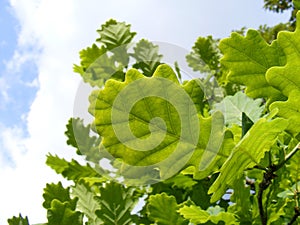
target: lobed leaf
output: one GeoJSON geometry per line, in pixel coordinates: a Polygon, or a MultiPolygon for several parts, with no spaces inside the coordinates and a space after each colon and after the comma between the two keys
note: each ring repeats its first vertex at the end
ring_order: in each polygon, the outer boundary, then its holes
{"type": "Polygon", "coordinates": [[[289,121],[289,125],[287,129],[291,134],[297,135],[300,131],[300,107],[299,103],[300,99],[300,12],[298,12],[297,17],[297,27],[295,32],[280,32],[278,35],[278,42],[284,52],[286,56],[286,64],[279,67],[274,67],[267,71],[267,81],[273,86],[282,92],[282,94],[288,98],[286,101],[278,101],[271,104],[270,109],[279,108],[278,116],[285,118],[289,121]]]}
{"type": "Polygon", "coordinates": [[[56,199],[54,199],[51,203],[51,208],[48,209],[47,214],[48,221],[47,225],[71,225],[69,224],[76,225],[82,225],[83,223],[83,217],[81,213],[73,210],[68,201],[63,203],[56,199]]]}
{"type": "Polygon", "coordinates": [[[105,187],[100,187],[100,197],[95,198],[100,205],[100,209],[96,210],[97,217],[101,219],[105,225],[111,225],[120,224],[125,225],[130,224],[134,221],[134,217],[131,215],[131,211],[136,203],[137,197],[132,189],[129,188],[127,189],[120,184],[113,182],[109,182],[111,183],[106,183],[105,187]]]}
{"type": "Polygon", "coordinates": [[[95,118],[94,123],[96,129],[102,138],[101,148],[106,150],[117,158],[122,158],[126,164],[133,165],[129,168],[136,172],[146,174],[153,171],[154,167],[160,168],[162,178],[167,178],[173,175],[185,165],[191,156],[194,149],[199,145],[198,141],[199,131],[199,120],[194,101],[198,101],[195,97],[191,98],[189,94],[194,92],[186,92],[185,87],[190,90],[190,85],[180,86],[176,76],[172,69],[166,65],[160,65],[157,69],[152,77],[148,78],[144,76],[134,69],[128,71],[124,82],[109,80],[106,84],[103,90],[93,92],[90,98],[91,104],[89,110],[95,118]]]}
{"type": "Polygon", "coordinates": [[[165,193],[160,194],[152,195],[151,195],[148,202],[147,209],[149,217],[154,222],[159,225],[167,225],[172,224],[176,225],[187,224],[189,223],[182,217],[181,217],[177,211],[180,207],[177,204],[176,200],[174,196],[169,196],[165,193]]]}
{"type": "Polygon", "coordinates": [[[253,100],[243,93],[242,92],[238,92],[233,96],[227,96],[219,103],[215,104],[215,109],[221,111],[223,114],[225,118],[225,124],[229,125],[236,124],[240,126],[242,126],[242,114],[244,113],[254,122],[258,121],[261,116],[264,107],[259,105],[263,102],[259,99],[253,100]]]}
{"type": "Polygon", "coordinates": [[[227,188],[232,187],[237,180],[243,176],[243,171],[248,168],[252,167],[259,164],[260,160],[264,157],[265,152],[269,151],[276,140],[279,134],[286,129],[287,125],[287,121],[285,119],[279,118],[269,121],[265,118],[262,118],[254,124],[248,132],[243,138],[235,147],[232,152],[230,156],[226,161],[220,170],[220,174],[214,184],[210,188],[208,192],[212,194],[211,202],[215,202],[221,198],[225,193],[227,188]]]}
{"type": "Polygon", "coordinates": [[[144,75],[148,76],[152,76],[157,67],[157,66],[161,64],[160,62],[162,58],[162,56],[159,52],[159,46],[152,43],[144,39],[141,39],[136,45],[134,48],[134,52],[130,55],[136,59],[136,63],[132,66],[134,67],[132,68],[141,69],[144,75]]]}
{"type": "Polygon", "coordinates": [[[43,197],[44,199],[43,206],[46,210],[47,209],[51,208],[51,204],[53,200],[57,200],[63,203],[66,202],[68,202],[71,209],[75,210],[76,206],[76,203],[78,199],[71,199],[70,194],[70,188],[64,188],[61,183],[60,181],[58,184],[51,183],[46,185],[46,188],[44,188],[44,192],[43,197]]]}
{"type": "Polygon", "coordinates": [[[7,221],[9,225],[29,225],[28,217],[26,216],[24,219],[20,213],[18,217],[15,217],[15,216],[7,221]]]}
{"type": "Polygon", "coordinates": [[[229,225],[235,225],[239,224],[234,214],[233,213],[225,212],[224,209],[220,208],[219,206],[211,207],[206,210],[201,209],[201,208],[194,205],[190,205],[192,206],[185,206],[181,208],[178,210],[181,215],[186,219],[188,219],[191,223],[196,224],[204,224],[210,221],[215,224],[220,224],[218,223],[222,221],[224,224],[229,225]]]}
{"type": "Polygon", "coordinates": [[[79,210],[87,216],[88,220],[88,225],[97,225],[101,224],[101,220],[99,219],[95,213],[96,211],[100,209],[100,207],[99,203],[95,200],[95,196],[96,196],[89,187],[85,184],[81,182],[82,183],[77,183],[75,187],[72,188],[72,196],[78,198],[77,206],[77,210],[79,210]]]}
{"type": "Polygon", "coordinates": [[[67,125],[66,124],[67,131],[66,129],[65,135],[68,137],[67,144],[72,146],[77,149],[76,153],[79,155],[84,155],[87,160],[98,164],[102,157],[101,156],[99,152],[99,146],[101,139],[100,137],[92,136],[90,135],[91,131],[91,126],[90,124],[86,126],[84,124],[82,119],[78,118],[70,118],[67,125]]]}
{"type": "Polygon", "coordinates": [[[187,60],[189,66],[195,71],[205,72],[216,71],[219,67],[220,53],[218,48],[217,47],[217,41],[212,38],[212,36],[207,36],[209,37],[199,37],[192,48],[192,52],[186,56],[186,60],[187,60]]]}
{"type": "Polygon", "coordinates": [[[130,29],[131,25],[127,24],[124,22],[118,22],[115,20],[111,19],[101,26],[101,29],[97,30],[100,36],[101,37],[96,40],[98,41],[105,45],[107,49],[111,50],[117,47],[124,45],[129,44],[133,38],[136,34],[135,32],[131,32],[130,29]]]}
{"type": "Polygon", "coordinates": [[[46,164],[56,171],[56,173],[60,174],[64,177],[69,180],[77,181],[83,178],[90,177],[96,177],[100,178],[101,176],[97,171],[88,164],[84,166],[80,164],[75,160],[73,158],[71,162],[69,162],[64,159],[57,156],[54,156],[50,154],[47,157],[46,164]]]}
{"type": "Polygon", "coordinates": [[[280,45],[279,45],[277,41],[273,41],[271,45],[268,45],[260,35],[258,31],[249,29],[245,37],[242,36],[236,33],[232,33],[230,38],[223,39],[219,46],[224,55],[221,59],[221,63],[229,70],[228,79],[233,82],[245,85],[246,87],[246,94],[253,98],[259,98],[263,97],[275,99],[282,98],[282,94],[268,83],[266,79],[266,73],[269,68],[276,66],[280,66],[284,65],[286,61],[285,56],[280,45]]]}

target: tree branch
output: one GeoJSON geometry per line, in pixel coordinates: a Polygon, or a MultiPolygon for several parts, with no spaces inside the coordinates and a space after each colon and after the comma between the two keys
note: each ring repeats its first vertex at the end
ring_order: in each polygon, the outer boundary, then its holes
{"type": "Polygon", "coordinates": [[[269,186],[272,182],[272,179],[274,179],[276,175],[275,176],[273,167],[269,166],[271,167],[270,168],[266,173],[265,171],[264,176],[262,181],[259,185],[258,196],[257,194],[258,201],[259,211],[262,224],[262,225],[266,225],[267,223],[267,213],[264,209],[263,202],[263,194],[264,192],[269,186]]]}
{"type": "MultiPolygon", "coordinates": [[[[296,146],[285,158],[282,162],[276,165],[273,165],[273,164],[266,168],[266,172],[264,174],[262,182],[259,185],[259,189],[257,197],[258,199],[258,203],[260,216],[262,224],[262,225],[266,225],[267,223],[267,213],[264,208],[263,203],[263,194],[265,190],[269,187],[272,182],[272,181],[276,176],[275,172],[285,165],[297,152],[300,148],[300,141],[296,146]]],[[[289,224],[292,225],[300,215],[300,210],[298,206],[296,206],[295,209],[295,213],[289,224]]]]}

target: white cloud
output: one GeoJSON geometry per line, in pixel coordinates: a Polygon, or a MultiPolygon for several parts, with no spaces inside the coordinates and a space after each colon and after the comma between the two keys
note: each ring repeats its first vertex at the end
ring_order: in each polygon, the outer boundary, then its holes
{"type": "Polygon", "coordinates": [[[4,77],[0,77],[0,98],[2,101],[0,103],[0,109],[4,108],[7,102],[9,102],[9,98],[10,99],[8,95],[7,90],[9,89],[9,85],[7,83],[6,79],[4,77]]]}
{"type": "MultiPolygon", "coordinates": [[[[238,20],[242,27],[246,22],[242,18],[238,18],[238,14],[234,16],[231,8],[227,5],[228,14],[233,16],[223,16],[221,20],[217,15],[212,15],[207,12],[214,12],[216,5],[220,14],[223,5],[231,3],[231,7],[240,3],[240,11],[244,13],[243,1],[232,1],[221,3],[217,1],[206,1],[206,6],[203,2],[193,1],[193,6],[179,1],[168,1],[164,2],[152,0],[147,1],[133,0],[124,1],[120,0],[106,1],[93,0],[87,1],[63,0],[10,0],[13,10],[20,23],[21,30],[18,37],[18,48],[13,59],[11,69],[17,69],[19,64],[26,60],[26,54],[17,55],[25,52],[30,59],[34,59],[37,65],[38,78],[35,80],[35,84],[39,84],[39,89],[26,120],[28,132],[28,136],[24,137],[23,132],[17,128],[3,128],[1,134],[6,140],[5,145],[10,151],[16,164],[15,168],[1,167],[0,174],[2,181],[0,187],[0,224],[5,224],[6,218],[16,215],[20,212],[24,215],[28,215],[31,223],[45,222],[46,213],[42,206],[42,190],[46,182],[56,181],[57,177],[45,164],[45,155],[50,152],[63,156],[70,157],[70,148],[66,147],[64,134],[66,121],[72,116],[74,99],[80,78],[72,72],[72,64],[78,62],[78,51],[92,43],[97,37],[96,31],[103,22],[112,17],[132,24],[132,28],[139,33],[138,37],[145,37],[152,40],[174,43],[185,47],[191,46],[198,36],[215,29],[217,34],[219,29],[228,31],[238,27],[230,25],[238,20]]],[[[254,14],[249,20],[257,19],[254,14]]],[[[251,8],[247,8],[247,12],[251,14],[251,8]]]]}

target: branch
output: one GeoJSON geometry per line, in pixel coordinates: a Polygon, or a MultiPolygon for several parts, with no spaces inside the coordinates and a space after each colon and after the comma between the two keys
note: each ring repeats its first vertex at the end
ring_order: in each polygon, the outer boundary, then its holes
{"type": "MultiPolygon", "coordinates": [[[[260,216],[262,224],[262,225],[266,225],[267,223],[267,212],[265,212],[263,204],[263,194],[265,190],[269,187],[272,182],[272,181],[276,176],[275,172],[281,168],[283,166],[296,154],[299,149],[300,151],[300,141],[296,146],[285,158],[282,162],[277,165],[273,165],[273,164],[266,168],[266,173],[265,171],[264,176],[262,181],[259,185],[259,189],[257,197],[258,199],[258,203],[260,216]]],[[[290,225],[292,225],[300,215],[300,211],[299,206],[295,207],[295,213],[289,224],[290,225]]]]}
{"type": "Polygon", "coordinates": [[[275,176],[273,167],[271,167],[268,171],[264,173],[264,176],[262,181],[259,185],[259,189],[257,197],[258,199],[258,203],[260,216],[262,224],[262,225],[266,225],[267,223],[267,212],[265,212],[263,204],[263,194],[264,192],[269,186],[272,182],[272,179],[274,179],[276,175],[275,176]]]}

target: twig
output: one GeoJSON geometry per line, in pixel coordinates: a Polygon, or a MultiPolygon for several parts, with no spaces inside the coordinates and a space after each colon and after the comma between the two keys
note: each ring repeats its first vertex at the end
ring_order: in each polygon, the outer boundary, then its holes
{"type": "Polygon", "coordinates": [[[300,141],[295,147],[285,158],[282,162],[275,166],[276,168],[274,169],[278,170],[279,169],[287,163],[285,162],[287,162],[296,154],[299,149],[300,151],[300,141]]]}
{"type": "Polygon", "coordinates": [[[270,168],[266,173],[265,171],[264,176],[262,181],[259,185],[259,189],[257,197],[258,199],[258,203],[260,216],[262,224],[262,225],[266,225],[267,223],[267,212],[265,212],[263,204],[263,194],[264,192],[269,186],[272,182],[272,178],[273,180],[276,176],[274,173],[274,167],[269,166],[271,167],[270,168]]]}
{"type": "MultiPolygon", "coordinates": [[[[296,146],[285,158],[282,162],[276,165],[272,164],[268,167],[267,168],[262,181],[259,185],[259,189],[257,197],[258,199],[258,203],[260,216],[262,224],[262,225],[266,225],[267,223],[267,213],[264,209],[263,202],[263,194],[265,190],[269,187],[272,182],[272,181],[276,176],[275,172],[285,165],[295,154],[299,149],[300,151],[300,141],[296,146]]],[[[296,206],[295,209],[295,213],[289,224],[293,224],[300,215],[300,210],[298,206],[296,206]]]]}

